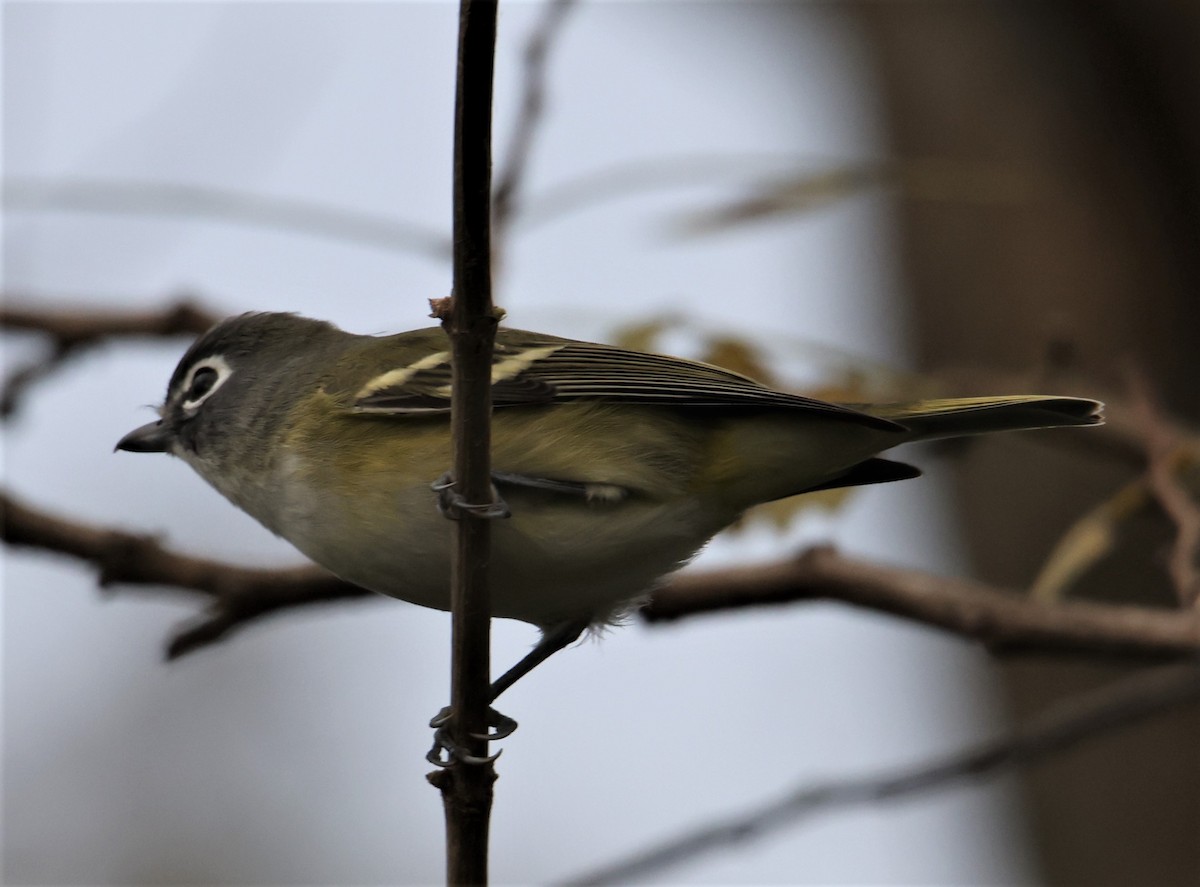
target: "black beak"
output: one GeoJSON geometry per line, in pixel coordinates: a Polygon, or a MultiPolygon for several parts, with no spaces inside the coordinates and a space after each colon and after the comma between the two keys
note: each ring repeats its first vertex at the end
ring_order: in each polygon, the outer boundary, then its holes
{"type": "Polygon", "coordinates": [[[146,453],[166,453],[173,435],[161,420],[142,426],[125,435],[116,445],[115,450],[146,453]]]}

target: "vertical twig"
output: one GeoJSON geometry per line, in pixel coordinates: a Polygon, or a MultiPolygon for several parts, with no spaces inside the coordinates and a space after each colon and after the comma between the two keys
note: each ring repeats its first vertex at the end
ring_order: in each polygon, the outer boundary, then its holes
{"type": "Polygon", "coordinates": [[[1197,566],[1200,549],[1200,508],[1182,479],[1195,458],[1178,433],[1163,417],[1149,382],[1141,374],[1130,371],[1130,382],[1135,406],[1140,414],[1142,431],[1145,441],[1147,464],[1145,478],[1149,489],[1169,519],[1174,523],[1176,531],[1167,566],[1172,585],[1183,607],[1194,607],[1200,604],[1200,573],[1197,566]]]}
{"type": "MultiPolygon", "coordinates": [[[[453,298],[447,325],[452,344],[453,376],[451,425],[454,444],[453,473],[456,491],[468,504],[491,501],[490,460],[491,367],[496,323],[491,294],[490,219],[492,92],[497,0],[461,0],[454,145],[453,298]]],[[[486,757],[488,742],[475,738],[488,732],[490,641],[490,598],[486,575],[490,554],[490,521],[466,509],[457,513],[455,554],[452,569],[452,617],[451,742],[471,756],[486,757]]],[[[447,877],[450,884],[487,884],[487,840],[495,771],[491,765],[452,760],[449,766],[429,778],[442,792],[447,830],[447,877]]]]}

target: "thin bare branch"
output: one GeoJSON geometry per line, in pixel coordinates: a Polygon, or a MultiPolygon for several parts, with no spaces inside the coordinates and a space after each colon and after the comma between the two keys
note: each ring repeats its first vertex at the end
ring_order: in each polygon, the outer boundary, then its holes
{"type": "Polygon", "coordinates": [[[37,510],[0,491],[0,528],[4,542],[11,546],[33,548],[69,556],[95,566],[101,586],[150,586],[158,589],[199,593],[211,599],[204,615],[182,628],[167,644],[167,658],[174,659],[227,637],[233,631],[272,613],[307,605],[373,597],[372,593],[337,578],[315,566],[280,569],[259,569],[242,567],[173,552],[151,536],[93,526],[37,510]]]}
{"type": "Polygon", "coordinates": [[[1192,612],[1103,604],[1080,601],[1054,605],[963,579],[942,577],[920,571],[872,564],[843,557],[830,547],[815,547],[794,559],[760,566],[678,574],[639,612],[649,622],[667,621],[722,609],[810,600],[835,600],[903,617],[982,643],[995,652],[1076,654],[1141,657],[1175,657],[1194,654],[1200,647],[1200,618],[1192,612]]]}
{"type": "MultiPolygon", "coordinates": [[[[1074,601],[1051,605],[973,582],[845,558],[830,549],[814,549],[792,560],[727,570],[679,573],[661,587],[641,612],[649,622],[669,621],[721,609],[815,600],[835,600],[893,614],[979,642],[1003,653],[1048,653],[1152,659],[1177,658],[1200,652],[1200,616],[1194,612],[1074,601]]],[[[173,640],[173,655],[180,655],[222,638],[228,631],[279,610],[311,604],[374,597],[312,566],[279,570],[250,569],[174,553],[152,537],[75,522],[25,505],[0,492],[3,538],[7,544],[60,553],[97,566],[102,584],[108,586],[127,584],[198,593],[210,599],[209,616],[227,630],[210,637],[199,634],[187,645],[173,640]]]]}
{"type": "Polygon", "coordinates": [[[491,371],[498,315],[492,303],[491,227],[491,154],[494,59],[497,16],[497,0],[460,0],[454,142],[453,233],[453,297],[449,316],[442,319],[452,344],[452,391],[450,424],[453,441],[453,496],[446,516],[455,519],[455,550],[451,566],[452,639],[451,716],[445,728],[454,749],[446,766],[428,777],[441,792],[446,824],[447,880],[452,885],[485,885],[488,880],[488,838],[496,772],[488,757],[491,605],[488,570],[491,547],[490,516],[472,507],[491,502],[491,371]]]}
{"type": "Polygon", "coordinates": [[[22,399],[32,384],[50,375],[86,348],[112,338],[125,337],[171,337],[205,332],[218,318],[186,297],[178,297],[163,309],[126,311],[98,309],[38,308],[33,305],[42,300],[26,295],[9,293],[0,298],[0,331],[41,334],[50,340],[44,355],[7,374],[0,392],[0,418],[8,418],[16,412],[22,399]]]}
{"type": "Polygon", "coordinates": [[[521,104],[505,156],[505,163],[496,178],[493,200],[493,241],[498,263],[499,256],[506,244],[509,225],[519,209],[519,196],[532,151],[534,138],[546,104],[546,63],[548,55],[575,0],[546,0],[542,17],[529,39],[524,51],[523,90],[521,104]]]}
{"type": "Polygon", "coordinates": [[[546,225],[599,204],[637,194],[676,189],[701,187],[731,180],[743,181],[749,175],[781,174],[796,164],[794,155],[770,154],[700,154],[688,153],[622,162],[571,177],[530,196],[512,221],[514,226],[527,230],[546,225]]]}
{"type": "Polygon", "coordinates": [[[744,196],[707,210],[686,214],[675,228],[683,235],[708,234],[751,223],[810,213],[840,201],[875,189],[900,188],[907,198],[919,200],[1008,205],[1021,204],[1037,192],[1032,182],[1011,168],[996,164],[975,164],[930,158],[925,160],[876,162],[859,161],[828,164],[817,170],[793,170],[768,182],[756,185],[744,196]]]}
{"type": "Polygon", "coordinates": [[[69,211],[178,217],[191,223],[205,219],[301,233],[393,252],[420,255],[443,264],[451,257],[451,244],[445,232],[375,214],[353,212],[321,204],[208,187],[123,180],[10,178],[3,181],[6,208],[27,211],[69,211]]]}
{"type": "Polygon", "coordinates": [[[1195,463],[1195,456],[1163,416],[1148,384],[1138,375],[1131,380],[1135,410],[1140,419],[1139,425],[1144,438],[1147,458],[1146,483],[1151,493],[1175,526],[1176,535],[1168,561],[1168,570],[1173,588],[1182,604],[1189,607],[1195,606],[1200,598],[1200,573],[1197,568],[1200,558],[1200,505],[1180,481],[1181,473],[1195,463]]]}
{"type": "Polygon", "coordinates": [[[16,414],[28,390],[41,380],[51,375],[66,364],[75,353],[74,349],[67,347],[53,347],[40,357],[22,365],[7,374],[0,388],[0,420],[8,420],[16,414]]]}
{"type": "Polygon", "coordinates": [[[893,164],[859,164],[832,167],[814,172],[794,173],[784,178],[754,187],[747,195],[707,209],[691,211],[681,216],[672,227],[674,232],[683,236],[705,235],[721,232],[750,223],[776,220],[780,217],[810,213],[866,192],[892,183],[898,177],[893,164]]]}
{"type": "Polygon", "coordinates": [[[1181,706],[1200,702],[1200,666],[1192,663],[1142,673],[1054,706],[1011,734],[927,764],[867,778],[856,778],[796,789],[750,813],[703,827],[590,873],[564,882],[571,885],[620,884],[642,879],[716,851],[742,845],[809,818],[847,808],[913,797],[971,780],[1034,764],[1080,743],[1096,739],[1181,706]]]}
{"type": "Polygon", "coordinates": [[[45,298],[9,292],[0,297],[0,330],[44,333],[63,347],[76,347],[118,337],[171,337],[186,334],[201,334],[220,319],[218,315],[202,307],[190,296],[178,296],[168,301],[165,308],[123,311],[91,308],[82,309],[62,307],[47,308],[33,307],[36,303],[45,302],[45,298]]]}

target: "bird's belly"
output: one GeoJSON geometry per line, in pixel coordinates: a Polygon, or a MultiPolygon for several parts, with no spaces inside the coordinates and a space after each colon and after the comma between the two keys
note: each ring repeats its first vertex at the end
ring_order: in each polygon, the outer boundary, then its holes
{"type": "MultiPolygon", "coordinates": [[[[695,501],[685,497],[669,502],[630,500],[619,502],[545,501],[546,497],[515,492],[507,498],[513,516],[493,521],[489,575],[493,615],[547,626],[569,619],[609,620],[627,602],[647,593],[658,579],[688,561],[724,523],[705,515],[695,501]]],[[[407,490],[390,502],[346,500],[319,502],[304,494],[292,498],[296,520],[282,514],[276,531],[318,563],[344,579],[380,593],[436,609],[449,610],[453,523],[437,512],[435,494],[423,487],[407,490]]],[[[363,496],[371,499],[379,493],[364,491],[363,496]]]]}

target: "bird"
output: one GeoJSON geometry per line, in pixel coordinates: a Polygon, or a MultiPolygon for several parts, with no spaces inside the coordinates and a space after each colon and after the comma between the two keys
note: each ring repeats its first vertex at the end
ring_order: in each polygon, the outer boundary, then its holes
{"type": "MultiPolygon", "coordinates": [[[[834,404],[767,386],[741,374],[697,361],[507,328],[497,330],[492,369],[492,478],[498,501],[489,569],[492,616],[525,621],[543,631],[535,649],[491,685],[492,700],[532,668],[591,628],[611,624],[752,506],[808,492],[915,478],[919,469],[879,455],[901,444],[950,437],[1102,423],[1102,403],[1087,398],[1041,395],[971,397],[882,404],[834,404]]],[[[157,419],[123,436],[117,450],[171,454],[183,460],[229,501],[337,576],[364,588],[426,607],[450,610],[451,523],[444,518],[450,461],[451,345],[440,326],[383,336],[353,334],[327,322],[289,313],[254,312],[222,320],[188,347],[171,376],[157,419]]]]}

